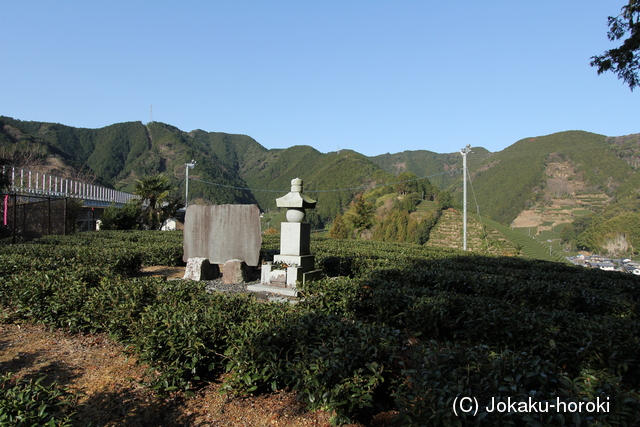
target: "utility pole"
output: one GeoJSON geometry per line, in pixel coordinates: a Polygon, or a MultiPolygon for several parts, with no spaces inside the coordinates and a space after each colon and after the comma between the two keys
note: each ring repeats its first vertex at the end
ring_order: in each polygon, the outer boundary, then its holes
{"type": "Polygon", "coordinates": [[[189,184],[189,170],[194,168],[196,166],[197,162],[193,160],[189,163],[185,163],[186,169],[185,190],[185,210],[188,206],[189,184]]]}
{"type": "Polygon", "coordinates": [[[463,157],[463,250],[466,251],[467,249],[467,154],[471,152],[471,146],[467,145],[466,147],[460,150],[463,157]]]}

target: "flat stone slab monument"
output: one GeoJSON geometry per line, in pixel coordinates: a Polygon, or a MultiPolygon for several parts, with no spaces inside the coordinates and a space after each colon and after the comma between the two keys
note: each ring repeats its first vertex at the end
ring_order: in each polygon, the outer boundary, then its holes
{"type": "Polygon", "coordinates": [[[297,177],[291,181],[291,192],[276,200],[277,207],[288,209],[286,213],[287,222],[281,222],[280,254],[274,256],[274,262],[262,265],[261,278],[261,285],[252,285],[247,287],[248,290],[257,291],[264,291],[293,296],[297,296],[296,284],[310,280],[314,280],[319,277],[320,271],[314,269],[315,264],[314,257],[310,251],[310,235],[311,227],[309,223],[303,222],[306,216],[305,209],[314,209],[317,202],[303,194],[303,181],[297,177]]]}
{"type": "Polygon", "coordinates": [[[183,259],[186,263],[191,258],[207,258],[211,264],[224,264],[230,260],[242,260],[249,266],[258,266],[262,241],[260,222],[260,211],[257,205],[227,205],[210,206],[198,205],[189,205],[185,216],[183,253],[183,259]]]}

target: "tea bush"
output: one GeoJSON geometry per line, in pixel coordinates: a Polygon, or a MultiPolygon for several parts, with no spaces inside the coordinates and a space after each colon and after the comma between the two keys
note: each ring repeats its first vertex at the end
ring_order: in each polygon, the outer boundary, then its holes
{"type": "Polygon", "coordinates": [[[55,382],[49,385],[43,385],[44,377],[33,380],[15,379],[11,373],[0,376],[0,426],[18,427],[23,426],[38,426],[67,427],[73,425],[72,420],[77,404],[77,398],[66,387],[61,387],[55,382]]]}
{"type": "Polygon", "coordinates": [[[407,425],[513,425],[517,426],[588,425],[631,425],[640,415],[637,392],[617,388],[620,379],[599,371],[585,370],[579,375],[573,376],[561,371],[552,361],[520,351],[502,350],[498,352],[485,345],[469,346],[452,343],[431,341],[414,348],[404,363],[403,376],[393,394],[400,413],[400,421],[407,425]],[[568,404],[574,402],[597,402],[598,397],[607,410],[598,412],[577,411],[571,412],[555,411],[559,401],[568,404]],[[463,396],[478,399],[478,412],[473,415],[458,411],[458,416],[451,409],[456,399],[463,396]],[[508,411],[500,412],[493,409],[496,402],[509,402],[535,402],[537,410],[531,411],[508,411]]]}
{"type": "Polygon", "coordinates": [[[310,409],[323,409],[335,412],[334,422],[345,422],[371,408],[382,405],[385,401],[375,401],[374,397],[389,381],[391,364],[400,342],[399,331],[383,327],[345,320],[336,316],[291,309],[281,322],[262,322],[259,327],[252,323],[250,334],[245,334],[233,349],[227,353],[232,361],[228,368],[233,373],[226,385],[231,388],[250,391],[271,389],[275,390],[286,387],[298,392],[300,397],[308,402],[310,409]]]}
{"type": "Polygon", "coordinates": [[[209,294],[205,292],[201,283],[188,281],[180,282],[165,282],[159,290],[158,296],[152,305],[148,305],[133,327],[130,340],[142,360],[149,363],[159,374],[154,382],[155,388],[168,391],[179,388],[188,390],[192,387],[192,383],[215,379],[215,374],[222,372],[226,360],[224,354],[231,329],[245,318],[255,303],[246,296],[240,295],[209,294]]]}
{"type": "MultiPolygon", "coordinates": [[[[161,391],[193,389],[226,373],[224,388],[231,393],[264,393],[285,388],[295,390],[310,409],[322,408],[334,412],[333,422],[364,421],[381,410],[398,410],[397,425],[632,425],[640,420],[640,315],[640,281],[636,276],[590,270],[554,263],[502,257],[476,256],[453,250],[436,249],[418,245],[312,238],[311,246],[324,278],[300,287],[302,299],[295,305],[260,302],[248,296],[206,292],[202,283],[149,277],[136,277],[141,265],[182,265],[182,233],[141,231],[101,231],[68,236],[51,236],[25,244],[0,247],[0,306],[4,321],[33,321],[78,332],[104,331],[130,346],[154,373],[151,386],[161,391]],[[483,410],[473,416],[453,413],[452,403],[461,396],[471,396],[488,406],[492,399],[545,402],[588,402],[607,397],[611,409],[605,413],[572,412],[500,413],[483,410]]],[[[263,260],[271,260],[278,249],[279,237],[265,235],[261,252],[263,260]]]]}

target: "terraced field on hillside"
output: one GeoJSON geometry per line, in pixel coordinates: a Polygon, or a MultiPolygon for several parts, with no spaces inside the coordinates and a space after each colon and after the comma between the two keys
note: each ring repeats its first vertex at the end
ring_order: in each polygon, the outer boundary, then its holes
{"type": "MultiPolygon", "coordinates": [[[[504,234],[492,227],[483,226],[479,219],[476,215],[469,214],[467,225],[467,249],[476,253],[514,256],[519,254],[519,247],[504,236],[504,234]]],[[[444,210],[438,223],[431,232],[429,240],[425,245],[433,247],[442,247],[459,249],[463,249],[463,217],[462,212],[452,209],[444,210]]]]}
{"type": "Polygon", "coordinates": [[[598,214],[603,212],[609,198],[605,193],[584,193],[569,197],[552,199],[550,206],[539,205],[524,211],[511,223],[511,228],[525,235],[533,238],[544,245],[559,253],[563,250],[561,239],[561,233],[564,226],[571,223],[576,219],[594,213],[598,214]]]}

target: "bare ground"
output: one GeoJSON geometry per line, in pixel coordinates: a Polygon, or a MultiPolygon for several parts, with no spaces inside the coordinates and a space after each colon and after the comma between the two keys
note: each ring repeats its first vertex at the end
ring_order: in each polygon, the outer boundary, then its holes
{"type": "MultiPolygon", "coordinates": [[[[0,324],[0,373],[13,372],[17,377],[36,378],[45,375],[47,381],[55,381],[81,395],[75,425],[84,426],[260,426],[329,426],[330,414],[322,411],[306,412],[304,405],[297,401],[294,393],[284,391],[261,396],[242,398],[230,398],[220,392],[220,383],[211,384],[196,392],[195,397],[186,397],[181,393],[174,393],[167,396],[158,395],[143,385],[147,367],[137,363],[135,356],[127,354],[125,347],[112,341],[104,334],[73,335],[58,331],[52,331],[44,327],[24,324],[0,324]]],[[[375,417],[370,426],[379,427],[389,425],[393,414],[383,413],[375,417]]],[[[362,424],[351,424],[350,427],[362,427],[362,424]]]]}
{"type": "MultiPolygon", "coordinates": [[[[115,427],[232,426],[261,427],[274,426],[297,427],[324,427],[330,425],[330,414],[324,411],[308,412],[303,404],[297,401],[295,392],[282,391],[266,395],[241,398],[232,398],[221,392],[221,382],[210,384],[196,392],[192,398],[180,393],[161,395],[143,385],[147,378],[147,366],[138,363],[136,358],[125,346],[113,341],[105,334],[69,334],[59,330],[51,330],[43,326],[26,324],[0,324],[0,374],[11,372],[18,378],[38,378],[45,375],[48,382],[56,381],[59,385],[67,386],[76,394],[80,395],[75,424],[79,426],[102,426],[115,427]]],[[[158,275],[170,278],[183,278],[184,267],[149,266],[141,269],[141,275],[158,275]]],[[[381,427],[390,425],[395,413],[381,413],[374,417],[369,427],[381,427]]],[[[345,427],[367,427],[362,424],[351,424],[345,427]]]]}

